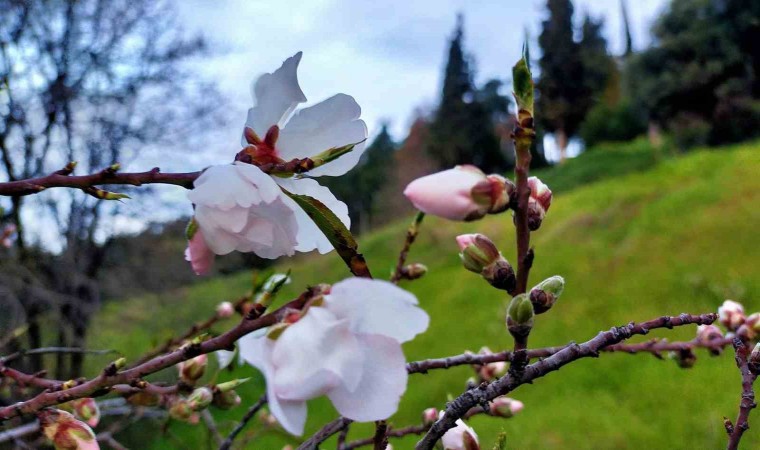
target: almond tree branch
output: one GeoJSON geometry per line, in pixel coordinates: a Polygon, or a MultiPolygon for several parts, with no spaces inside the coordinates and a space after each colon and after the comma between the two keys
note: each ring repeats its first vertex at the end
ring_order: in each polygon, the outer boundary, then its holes
{"type": "Polygon", "coordinates": [[[340,431],[353,422],[353,420],[342,417],[338,417],[338,418],[330,422],[304,442],[296,450],[316,450],[321,443],[340,431]]]}
{"type": "Polygon", "coordinates": [[[191,189],[195,180],[202,172],[172,173],[161,173],[157,166],[148,172],[120,173],[110,169],[105,169],[97,173],[77,176],[64,173],[64,169],[45,176],[0,183],[0,196],[22,196],[36,194],[46,189],[60,187],[86,189],[101,185],[114,184],[140,186],[144,184],[167,184],[180,186],[191,189]]]}
{"type": "MultiPolygon", "coordinates": [[[[210,328],[223,318],[217,311],[210,318],[203,322],[194,324],[187,330],[179,336],[170,338],[161,346],[148,352],[142,356],[135,362],[130,365],[132,367],[139,365],[161,354],[165,353],[175,347],[180,345],[187,340],[196,336],[200,333],[210,328]]],[[[238,310],[246,301],[250,300],[250,296],[243,296],[234,303],[235,310],[238,310]]]]}
{"type": "Polygon", "coordinates": [[[139,389],[145,384],[143,377],[201,354],[205,354],[224,349],[230,349],[239,338],[253,331],[273,325],[279,322],[287,311],[293,309],[301,309],[315,294],[316,290],[309,289],[298,297],[270,314],[255,318],[246,317],[235,327],[223,334],[203,342],[184,346],[169,353],[154,358],[135,367],[119,372],[117,367],[113,363],[106,367],[100,375],[63,391],[56,391],[46,390],[32,399],[9,406],[0,408],[0,422],[22,415],[35,413],[43,408],[55,405],[79,398],[100,396],[109,393],[115,385],[126,384],[139,389]]]}
{"type": "MultiPolygon", "coordinates": [[[[722,338],[704,342],[695,340],[683,342],[670,342],[665,339],[653,339],[642,343],[630,344],[620,343],[599,349],[604,352],[618,352],[634,354],[643,353],[650,353],[656,357],[661,357],[661,353],[671,351],[680,351],[699,348],[703,348],[715,352],[719,352],[734,341],[730,338],[722,338]]],[[[484,354],[465,353],[453,356],[416,361],[407,363],[407,370],[408,374],[426,373],[430,370],[449,368],[462,365],[481,365],[504,361],[508,362],[512,360],[514,353],[509,351],[484,354]]],[[[525,350],[528,359],[546,358],[568,347],[568,345],[525,350]]]]}
{"type": "Polygon", "coordinates": [[[444,416],[436,421],[428,432],[416,446],[416,450],[431,450],[447,430],[455,426],[455,421],[463,416],[474,406],[486,406],[488,402],[499,396],[507,394],[523,384],[528,383],[579,359],[587,357],[598,357],[601,349],[621,342],[633,336],[646,334],[652,329],[697,324],[710,324],[717,319],[717,314],[708,314],[698,315],[682,314],[678,316],[665,316],[639,324],[631,322],[627,325],[613,328],[605,332],[601,332],[594,338],[581,344],[571,344],[554,354],[542,360],[527,366],[516,376],[511,372],[488,385],[484,384],[468,390],[447,405],[444,416]]]}
{"type": "Polygon", "coordinates": [[[248,409],[248,410],[237,425],[221,444],[218,450],[229,450],[231,447],[234,440],[242,431],[246,425],[267,402],[266,395],[262,395],[258,401],[248,409]]]}
{"type": "Polygon", "coordinates": [[[760,372],[758,365],[748,361],[751,349],[737,336],[733,341],[733,345],[736,353],[735,360],[742,377],[742,392],[738,417],[734,426],[728,418],[724,419],[724,423],[729,436],[729,440],[727,446],[727,450],[735,450],[739,448],[739,444],[743,434],[749,427],[748,419],[751,412],[756,406],[753,385],[760,372]]]}

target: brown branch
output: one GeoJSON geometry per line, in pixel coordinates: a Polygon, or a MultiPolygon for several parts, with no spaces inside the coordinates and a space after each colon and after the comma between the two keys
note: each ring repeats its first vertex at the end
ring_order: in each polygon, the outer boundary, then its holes
{"type": "MultiPolygon", "coordinates": [[[[665,339],[653,339],[642,343],[630,344],[620,343],[599,349],[604,352],[619,352],[632,354],[645,353],[650,353],[659,358],[662,352],[673,351],[680,351],[699,348],[703,348],[716,353],[732,343],[732,338],[721,338],[706,342],[694,340],[683,342],[670,342],[665,339]]],[[[449,368],[462,365],[482,365],[497,362],[510,362],[513,358],[513,352],[508,351],[485,354],[466,353],[453,356],[409,362],[406,367],[409,374],[426,373],[430,370],[449,368]]],[[[529,349],[525,353],[528,359],[546,358],[568,347],[569,345],[529,349]]]]}
{"type": "MultiPolygon", "coordinates": [[[[148,352],[142,356],[135,362],[130,364],[130,368],[143,363],[180,345],[187,340],[192,338],[204,331],[210,328],[219,321],[223,319],[217,311],[210,318],[203,322],[194,324],[187,330],[179,336],[170,338],[161,346],[148,352]]],[[[246,302],[250,300],[250,296],[243,296],[234,303],[234,309],[237,311],[246,302]]]]}
{"type": "Polygon", "coordinates": [[[79,384],[64,391],[46,391],[29,400],[5,407],[0,408],[0,422],[15,417],[34,413],[44,408],[79,398],[100,396],[110,392],[113,386],[123,384],[140,388],[144,376],[154,373],[201,354],[206,354],[219,350],[231,348],[236,341],[243,336],[253,331],[273,325],[279,322],[284,314],[291,309],[301,309],[315,294],[315,289],[310,289],[296,299],[288,303],[273,313],[256,318],[245,318],[235,327],[221,335],[198,344],[188,345],[171,352],[152,359],[138,366],[119,372],[113,365],[109,365],[99,376],[79,384]]]}
{"type": "Polygon", "coordinates": [[[388,443],[388,435],[387,435],[389,428],[387,423],[385,420],[376,421],[376,426],[375,433],[373,437],[373,446],[374,450],[386,450],[388,443]]]}
{"type": "Polygon", "coordinates": [[[484,384],[468,390],[447,405],[444,416],[433,424],[430,430],[416,446],[416,450],[430,450],[447,430],[453,427],[457,419],[461,418],[472,408],[476,406],[484,406],[489,401],[499,396],[507,394],[521,385],[542,377],[576,360],[587,357],[598,357],[601,349],[621,342],[635,335],[643,335],[656,328],[669,328],[692,324],[710,324],[717,319],[717,314],[690,315],[686,313],[676,317],[666,316],[637,324],[632,322],[627,325],[613,328],[605,332],[601,332],[594,338],[581,344],[571,344],[549,357],[529,365],[516,377],[509,373],[490,384],[484,384]]]}
{"type": "Polygon", "coordinates": [[[157,167],[149,171],[130,173],[119,173],[112,170],[106,169],[94,174],[75,176],[58,171],[45,176],[0,183],[0,196],[23,196],[38,193],[49,188],[62,187],[84,189],[90,188],[100,185],[114,184],[140,186],[144,184],[167,184],[180,186],[191,189],[194,181],[202,172],[172,173],[161,173],[157,167]]]}
{"type": "Polygon", "coordinates": [[[352,420],[343,417],[339,417],[327,424],[298,447],[297,450],[316,450],[321,443],[340,431],[353,422],[352,420]]]}
{"type": "MultiPolygon", "coordinates": [[[[425,433],[430,428],[431,424],[425,425],[417,425],[396,429],[392,429],[387,432],[387,438],[398,438],[413,434],[419,435],[425,433]]],[[[340,447],[339,450],[351,450],[365,446],[372,445],[374,442],[374,437],[352,441],[340,447]]]]}
{"type": "Polygon", "coordinates": [[[419,231],[419,227],[426,214],[420,211],[415,216],[407,231],[405,242],[399,254],[395,269],[390,279],[392,283],[397,284],[404,276],[404,267],[409,251],[417,236],[419,231]]]}
{"type": "Polygon", "coordinates": [[[753,385],[760,372],[757,363],[751,363],[748,361],[751,349],[740,338],[736,337],[733,341],[733,345],[736,353],[735,360],[742,377],[742,391],[738,417],[734,425],[728,418],[724,419],[724,424],[729,436],[729,440],[727,446],[727,450],[735,450],[739,448],[739,444],[743,434],[749,427],[748,419],[751,412],[756,406],[753,385]]]}
{"type": "Polygon", "coordinates": [[[258,401],[248,409],[248,410],[237,425],[221,444],[218,450],[229,450],[231,447],[234,440],[242,431],[246,425],[267,402],[266,395],[262,395],[258,401]]]}

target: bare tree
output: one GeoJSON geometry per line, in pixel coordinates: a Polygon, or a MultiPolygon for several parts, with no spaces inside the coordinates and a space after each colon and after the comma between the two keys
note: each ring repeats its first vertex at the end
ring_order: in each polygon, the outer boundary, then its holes
{"type": "MultiPolygon", "coordinates": [[[[172,0],[0,0],[0,107],[0,142],[1,172],[8,181],[32,177],[61,168],[71,161],[78,161],[78,168],[89,172],[102,169],[118,162],[127,162],[152,149],[177,147],[177,140],[214,115],[208,105],[216,105],[214,87],[203,83],[189,72],[187,62],[207,50],[202,37],[189,37],[178,25],[172,0]]],[[[19,227],[19,259],[28,264],[34,264],[28,250],[31,240],[61,253],[48,269],[49,286],[57,292],[78,300],[60,305],[61,322],[71,326],[59,329],[61,344],[78,345],[83,341],[90,313],[99,301],[98,286],[94,282],[103,254],[102,239],[114,231],[109,219],[115,207],[81,191],[64,191],[45,194],[44,200],[26,200],[22,197],[13,197],[6,216],[19,227]]],[[[40,310],[28,310],[30,347],[42,345],[38,318],[40,310]]],[[[79,371],[81,355],[75,355],[68,376],[79,371]]]]}

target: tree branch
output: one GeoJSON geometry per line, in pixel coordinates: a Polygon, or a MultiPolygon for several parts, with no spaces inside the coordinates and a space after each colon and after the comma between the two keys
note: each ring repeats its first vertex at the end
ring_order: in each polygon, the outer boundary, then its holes
{"type": "Polygon", "coordinates": [[[266,395],[262,395],[256,403],[250,407],[244,416],[243,416],[238,424],[221,444],[218,450],[229,450],[231,447],[234,440],[242,431],[246,425],[267,402],[266,395]]]}
{"type": "Polygon", "coordinates": [[[735,450],[739,448],[739,444],[743,434],[749,427],[748,419],[751,412],[756,406],[753,385],[758,376],[759,371],[757,365],[749,363],[748,359],[751,350],[740,338],[736,337],[733,341],[733,345],[736,353],[735,359],[737,367],[741,373],[742,379],[742,392],[738,417],[734,426],[729,419],[725,418],[724,422],[729,438],[727,446],[727,450],[735,450]]]}
{"type": "Polygon", "coordinates": [[[529,365],[516,377],[509,373],[488,385],[482,385],[468,390],[447,405],[444,416],[433,424],[431,428],[421,441],[415,446],[416,450],[430,450],[447,430],[454,426],[456,420],[464,416],[473,406],[487,406],[487,402],[499,396],[507,394],[521,385],[546,375],[576,360],[587,357],[598,357],[601,349],[608,346],[619,343],[635,335],[647,334],[651,329],[660,328],[669,328],[692,324],[710,324],[717,319],[717,314],[690,315],[686,313],[676,317],[666,316],[637,324],[632,322],[627,325],[613,328],[605,332],[601,332],[594,338],[581,344],[571,344],[549,357],[529,365]]]}
{"type": "Polygon", "coordinates": [[[323,442],[333,435],[339,432],[354,421],[343,417],[338,417],[338,418],[330,422],[304,442],[296,450],[314,450],[318,449],[319,444],[323,442]]]}
{"type": "Polygon", "coordinates": [[[406,238],[403,247],[399,254],[396,266],[390,280],[393,284],[398,284],[400,280],[404,277],[404,267],[409,251],[417,236],[419,231],[419,227],[426,213],[418,212],[407,230],[406,238]]]}
{"type": "Polygon", "coordinates": [[[205,354],[224,349],[229,349],[241,337],[253,331],[273,325],[279,322],[287,311],[294,309],[300,309],[314,296],[315,290],[309,289],[296,299],[291,301],[274,312],[257,318],[245,318],[235,327],[221,335],[201,343],[188,345],[166,354],[159,356],[133,368],[119,372],[113,363],[104,369],[99,376],[79,384],[64,391],[56,391],[46,390],[32,399],[9,406],[0,408],[0,422],[22,415],[35,413],[43,408],[55,405],[79,398],[100,396],[110,392],[113,386],[121,384],[126,384],[139,389],[145,384],[143,377],[201,354],[205,354]]]}

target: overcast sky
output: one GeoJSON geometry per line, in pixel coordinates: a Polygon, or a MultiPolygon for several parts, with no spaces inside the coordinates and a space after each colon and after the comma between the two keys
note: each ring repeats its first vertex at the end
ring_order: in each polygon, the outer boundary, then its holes
{"type": "MultiPolygon", "coordinates": [[[[458,1],[454,0],[311,0],[305,1],[186,0],[179,2],[181,18],[189,30],[202,32],[211,42],[218,55],[197,62],[198,70],[217,81],[222,91],[231,99],[230,116],[241,119],[220,132],[224,142],[236,143],[250,102],[249,83],[260,73],[276,69],[285,58],[301,50],[305,52],[298,72],[301,85],[311,104],[340,92],[353,95],[360,104],[372,136],[383,119],[391,120],[394,137],[402,140],[416,107],[433,107],[438,96],[445,53],[459,11],[465,14],[465,47],[475,57],[478,81],[493,78],[508,79],[512,64],[519,58],[525,28],[532,35],[531,50],[534,58],[539,55],[536,40],[545,11],[545,0],[458,1]]],[[[619,0],[575,0],[576,21],[580,22],[584,12],[606,19],[605,31],[612,52],[621,53],[623,43],[619,0]]],[[[628,0],[635,48],[641,48],[647,44],[649,26],[667,0],[628,0]]],[[[230,148],[218,148],[227,154],[230,148]]]]}

